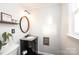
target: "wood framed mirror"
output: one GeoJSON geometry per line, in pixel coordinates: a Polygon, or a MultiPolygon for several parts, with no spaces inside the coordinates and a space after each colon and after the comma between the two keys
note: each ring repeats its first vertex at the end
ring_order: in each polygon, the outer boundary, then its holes
{"type": "Polygon", "coordinates": [[[26,16],[22,16],[24,17],[21,17],[19,25],[20,25],[20,28],[23,33],[27,33],[29,29],[29,20],[26,16]]]}

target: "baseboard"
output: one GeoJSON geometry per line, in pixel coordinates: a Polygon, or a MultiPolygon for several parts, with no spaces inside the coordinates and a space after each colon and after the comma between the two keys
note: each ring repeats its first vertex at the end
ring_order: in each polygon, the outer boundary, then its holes
{"type": "Polygon", "coordinates": [[[54,54],[42,52],[38,51],[38,54],[47,55],[54,55],[54,54]]]}

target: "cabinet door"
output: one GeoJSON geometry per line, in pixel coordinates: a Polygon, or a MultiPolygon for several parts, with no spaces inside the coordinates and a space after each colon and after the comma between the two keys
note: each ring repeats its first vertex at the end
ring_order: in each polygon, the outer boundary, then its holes
{"type": "Polygon", "coordinates": [[[22,52],[27,49],[28,45],[28,42],[24,40],[20,40],[20,52],[22,56],[22,52]]]}
{"type": "Polygon", "coordinates": [[[36,39],[32,41],[20,40],[20,52],[22,56],[22,52],[26,50],[27,50],[28,53],[27,54],[31,55],[32,54],[36,54],[38,51],[38,42],[37,37],[36,39]]]}

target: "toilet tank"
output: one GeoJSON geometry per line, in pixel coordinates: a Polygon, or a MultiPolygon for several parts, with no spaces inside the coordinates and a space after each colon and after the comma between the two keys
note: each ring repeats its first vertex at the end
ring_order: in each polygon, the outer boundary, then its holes
{"type": "Polygon", "coordinates": [[[0,55],[17,55],[18,53],[19,48],[19,44],[17,44],[15,43],[11,42],[7,44],[8,45],[3,46],[0,52],[0,55]]]}
{"type": "Polygon", "coordinates": [[[10,47],[6,49],[6,47],[2,49],[0,55],[17,55],[18,54],[19,46],[20,45],[13,45],[15,46],[10,46],[10,47]]]}

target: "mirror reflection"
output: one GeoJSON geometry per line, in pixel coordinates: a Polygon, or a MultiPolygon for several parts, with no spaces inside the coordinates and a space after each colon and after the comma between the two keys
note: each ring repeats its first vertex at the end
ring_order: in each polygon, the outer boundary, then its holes
{"type": "Polygon", "coordinates": [[[26,16],[22,16],[24,17],[21,17],[20,22],[20,28],[23,33],[27,33],[29,29],[29,20],[26,16]]]}

